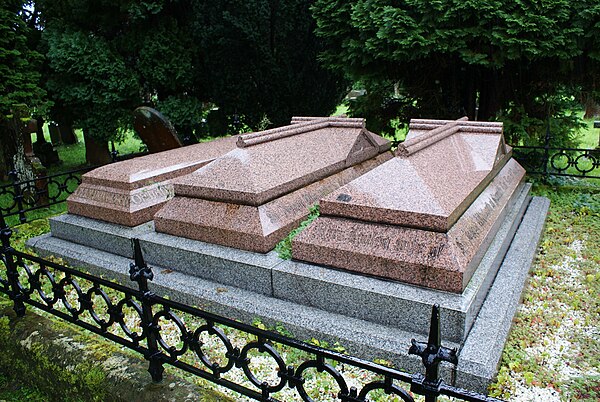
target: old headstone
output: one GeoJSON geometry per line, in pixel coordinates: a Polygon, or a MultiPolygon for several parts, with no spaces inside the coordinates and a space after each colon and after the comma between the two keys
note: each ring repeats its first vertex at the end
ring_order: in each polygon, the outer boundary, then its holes
{"type": "Polygon", "coordinates": [[[48,123],[48,128],[52,144],[55,146],[60,145],[62,142],[61,133],[60,135],[60,130],[57,124],[53,122],[48,123]]]}
{"type": "Polygon", "coordinates": [[[341,118],[302,118],[293,120],[293,125],[240,136],[237,141],[237,148],[191,174],[174,180],[175,197],[154,216],[156,231],[169,234],[263,253],[269,251],[294,227],[308,215],[308,207],[318,201],[321,197],[370,170],[392,156],[386,152],[390,146],[389,142],[365,129],[364,120],[341,118]]]}
{"type": "Polygon", "coordinates": [[[238,137],[231,137],[198,144],[102,166],[82,176],[82,183],[67,201],[69,213],[88,217],[127,226],[136,226],[151,220],[154,213],[168,200],[174,195],[171,180],[179,176],[188,174],[234,148],[238,137]]]}
{"type": "Polygon", "coordinates": [[[134,110],[134,128],[142,140],[147,145],[149,153],[154,153],[178,148],[183,146],[177,135],[176,131],[171,122],[155,109],[143,106],[134,110]]]}
{"type": "Polygon", "coordinates": [[[293,258],[436,289],[459,293],[463,291],[522,183],[525,172],[511,157],[511,149],[504,144],[501,123],[489,123],[457,121],[413,120],[407,139],[396,152],[396,157],[320,200],[321,216],[293,241],[293,258]]]}

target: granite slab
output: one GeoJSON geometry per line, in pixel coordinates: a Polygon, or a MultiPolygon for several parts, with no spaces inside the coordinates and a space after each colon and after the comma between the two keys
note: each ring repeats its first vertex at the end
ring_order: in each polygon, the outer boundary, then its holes
{"type": "Polygon", "coordinates": [[[413,227],[442,232],[448,231],[452,226],[503,167],[510,158],[510,153],[502,152],[501,147],[503,143],[502,135],[472,134],[461,133],[457,122],[452,122],[450,127],[444,126],[439,128],[447,129],[450,134],[418,152],[413,150],[414,146],[422,144],[418,142],[404,145],[408,156],[395,158],[327,196],[320,203],[322,215],[339,216],[374,222],[413,227]]]}
{"type": "Polygon", "coordinates": [[[154,225],[152,221],[133,227],[125,226],[72,214],[65,214],[50,218],[49,222],[52,235],[56,238],[91,247],[118,255],[128,257],[132,255],[132,248],[131,239],[140,237],[146,234],[154,232],[154,225]]]}
{"type": "MultiPolygon", "coordinates": [[[[514,160],[510,160],[447,233],[411,227],[372,222],[366,212],[361,220],[327,214],[331,212],[322,202],[322,215],[292,241],[292,254],[295,259],[400,281],[426,287],[459,293],[464,290],[495,233],[510,202],[522,182],[525,172],[514,160]]],[[[384,183],[379,183],[372,192],[375,196],[384,193],[384,183]]],[[[336,192],[344,194],[347,190],[343,187],[336,192]]]]}
{"type": "Polygon", "coordinates": [[[241,135],[238,140],[238,147],[191,174],[173,181],[176,195],[230,203],[258,206],[288,193],[325,178],[346,168],[374,157],[380,153],[380,147],[364,129],[364,122],[359,123],[354,121],[345,122],[332,118],[305,122],[256,133],[241,135]]]}
{"type": "Polygon", "coordinates": [[[236,136],[188,146],[132,159],[103,166],[82,175],[82,183],[74,193],[68,198],[67,203],[69,213],[133,227],[149,221],[165,202],[175,196],[171,180],[182,175],[188,174],[234,148],[237,140],[236,136]]]}
{"type": "Polygon", "coordinates": [[[218,244],[239,249],[265,253],[272,249],[293,229],[310,214],[308,207],[316,203],[324,196],[374,168],[392,157],[390,153],[385,153],[345,169],[339,172],[258,206],[215,201],[178,195],[164,206],[154,217],[155,228],[157,232],[218,244]]]}

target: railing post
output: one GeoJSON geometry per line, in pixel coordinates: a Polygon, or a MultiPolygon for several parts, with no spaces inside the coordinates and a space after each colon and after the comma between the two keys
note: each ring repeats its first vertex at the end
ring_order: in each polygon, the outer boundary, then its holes
{"type": "Polygon", "coordinates": [[[132,239],[134,255],[134,263],[130,263],[130,280],[137,282],[139,289],[142,293],[141,301],[142,305],[142,325],[146,335],[148,351],[144,357],[149,361],[149,372],[154,382],[161,382],[163,378],[164,367],[163,366],[163,356],[158,347],[158,328],[153,323],[152,301],[154,294],[148,290],[148,281],[153,279],[153,273],[150,267],[147,266],[143,258],[140,245],[138,239],[132,239]]]}
{"type": "Polygon", "coordinates": [[[543,173],[544,181],[547,181],[549,173],[548,166],[550,156],[549,154],[551,134],[550,129],[550,117],[548,114],[546,132],[545,136],[544,153],[544,168],[543,173]]]}
{"type": "Polygon", "coordinates": [[[411,346],[408,353],[420,356],[426,369],[426,373],[424,377],[420,374],[414,375],[411,385],[411,390],[417,394],[424,395],[426,402],[435,402],[440,393],[440,388],[442,381],[439,377],[439,365],[441,361],[446,361],[456,365],[458,361],[456,353],[456,349],[451,349],[441,346],[441,337],[440,310],[439,305],[435,304],[432,308],[429,336],[427,343],[422,342],[418,342],[414,339],[411,340],[411,346]]]}
{"type": "Polygon", "coordinates": [[[19,318],[25,315],[25,305],[23,301],[24,296],[19,285],[18,277],[19,276],[16,264],[12,253],[14,250],[10,244],[10,238],[12,234],[12,230],[9,228],[1,211],[0,212],[0,233],[1,249],[0,251],[2,259],[6,267],[8,283],[10,287],[9,294],[9,298],[14,302],[13,309],[19,318]]]}
{"type": "Polygon", "coordinates": [[[21,187],[18,183],[18,172],[13,168],[8,174],[13,186],[14,196],[14,200],[16,201],[18,209],[19,219],[21,223],[25,223],[26,219],[24,210],[23,205],[23,195],[21,187]]]}
{"type": "Polygon", "coordinates": [[[111,141],[111,149],[110,153],[112,162],[117,162],[118,154],[118,152],[115,147],[114,141],[111,141]]]}

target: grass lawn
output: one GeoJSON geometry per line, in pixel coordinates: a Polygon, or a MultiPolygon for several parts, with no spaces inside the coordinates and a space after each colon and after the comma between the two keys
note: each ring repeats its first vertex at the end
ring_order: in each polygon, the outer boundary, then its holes
{"type": "MultiPolygon", "coordinates": [[[[595,120],[600,120],[597,118],[595,119],[585,119],[586,127],[580,131],[580,136],[581,140],[580,147],[585,149],[594,148],[600,146],[600,129],[592,127],[595,120]]],[[[582,111],[579,115],[583,116],[584,112],[582,111]]]]}

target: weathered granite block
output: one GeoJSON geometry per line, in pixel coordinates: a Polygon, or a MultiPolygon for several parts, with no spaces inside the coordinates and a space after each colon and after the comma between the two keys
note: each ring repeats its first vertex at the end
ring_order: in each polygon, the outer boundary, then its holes
{"type": "Polygon", "coordinates": [[[493,237],[512,196],[517,190],[524,176],[524,170],[515,162],[511,160],[486,189],[447,233],[430,231],[409,227],[384,224],[322,215],[292,241],[293,255],[295,259],[391,279],[422,286],[459,293],[463,291],[493,237]]]}
{"type": "Polygon", "coordinates": [[[153,222],[149,222],[133,227],[129,227],[71,214],[64,214],[49,219],[50,227],[53,237],[92,247],[96,249],[116,254],[121,256],[130,257],[132,253],[131,239],[140,237],[145,234],[154,232],[154,227],[153,222]]]}
{"type": "Polygon", "coordinates": [[[475,124],[462,120],[440,123],[429,121],[412,122],[409,138],[398,148],[396,157],[321,199],[321,216],[293,240],[293,258],[426,287],[459,293],[464,290],[501,222],[509,203],[523,179],[525,172],[510,156],[510,149],[505,145],[502,133],[502,126],[496,123],[475,124]]]}
{"type": "Polygon", "coordinates": [[[67,201],[69,213],[79,215],[132,227],[149,221],[165,202],[172,198],[174,194],[171,180],[182,175],[188,174],[234,148],[238,137],[229,137],[136,158],[103,166],[82,175],[82,183],[67,201]]]}
{"type": "Polygon", "coordinates": [[[173,181],[176,196],[155,215],[155,231],[262,253],[269,251],[309,214],[308,207],[314,204],[323,196],[356,178],[391,158],[391,153],[382,151],[389,148],[389,142],[365,130],[363,119],[322,118],[311,118],[306,121],[288,126],[240,136],[237,143],[237,148],[191,174],[173,181]]]}

